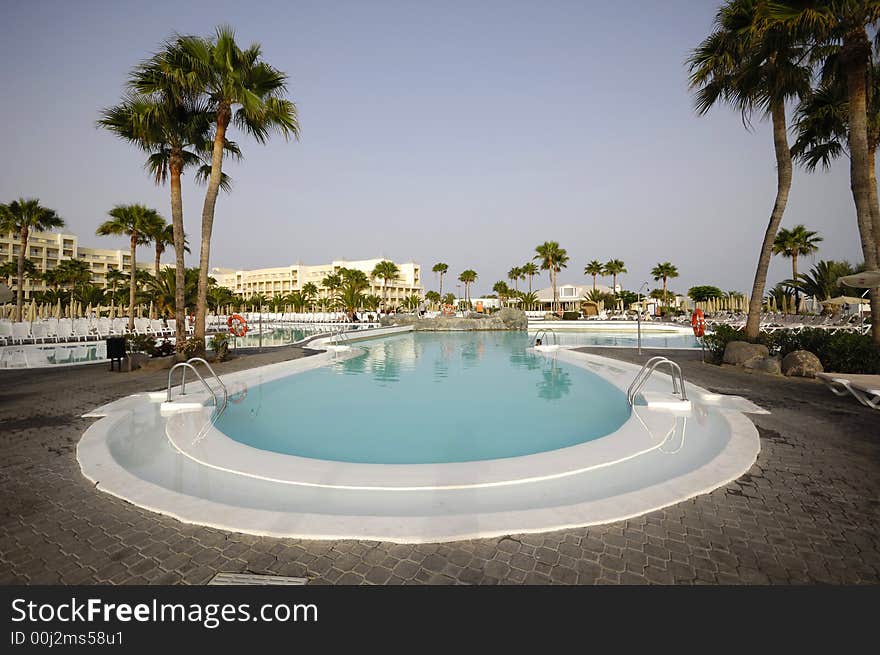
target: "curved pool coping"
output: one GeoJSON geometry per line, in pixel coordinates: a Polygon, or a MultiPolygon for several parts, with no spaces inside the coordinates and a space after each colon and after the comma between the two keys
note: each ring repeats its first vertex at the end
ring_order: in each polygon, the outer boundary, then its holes
{"type": "MultiPolygon", "coordinates": [[[[166,436],[177,451],[201,465],[230,473],[278,483],[314,487],[357,490],[407,491],[453,489],[519,484],[575,475],[628,460],[661,447],[675,433],[677,412],[636,405],[629,417],[613,432],[598,438],[570,446],[521,456],[450,463],[392,464],[357,463],[309,458],[259,449],[232,439],[210,422],[211,406],[200,410],[181,412],[169,417],[166,424],[166,436]]],[[[628,373],[610,369],[595,356],[558,350],[540,354],[591,371],[623,393],[630,380],[628,373]]],[[[236,384],[245,386],[265,383],[258,371],[238,377],[236,384]]],[[[297,360],[287,367],[287,376],[313,370],[296,364],[308,360],[297,360]]],[[[362,350],[343,351],[346,357],[360,356],[362,350]]],[[[578,398],[569,398],[568,402],[583,402],[578,398]]]]}
{"type": "MultiPolygon", "coordinates": [[[[120,465],[111,452],[108,441],[116,426],[129,417],[135,406],[156,401],[152,394],[140,394],[115,401],[86,415],[103,417],[86,430],[77,447],[77,457],[84,475],[100,490],[152,511],[170,516],[184,522],[228,530],[268,536],[308,539],[363,539],[410,543],[438,542],[567,529],[628,519],[707,493],[736,479],[752,467],[760,450],[760,441],[756,428],[742,412],[764,412],[760,408],[741,398],[714,394],[689,384],[688,391],[698,403],[717,412],[729,430],[729,440],[716,457],[688,472],[650,486],[600,499],[564,505],[493,512],[422,516],[406,515],[335,514],[277,511],[231,505],[174,491],[140,478],[120,465]]],[[[561,350],[556,356],[576,359],[586,357],[591,365],[618,369],[623,374],[634,374],[638,367],[606,358],[561,350]]],[[[310,368],[325,365],[337,357],[355,355],[328,351],[308,358],[310,368]]],[[[367,492],[378,504],[389,494],[398,494],[401,490],[375,489],[367,492]]],[[[273,364],[263,368],[265,376],[282,377],[290,373],[273,364]]],[[[443,503],[442,494],[459,491],[438,489],[437,503],[443,503]]]]}

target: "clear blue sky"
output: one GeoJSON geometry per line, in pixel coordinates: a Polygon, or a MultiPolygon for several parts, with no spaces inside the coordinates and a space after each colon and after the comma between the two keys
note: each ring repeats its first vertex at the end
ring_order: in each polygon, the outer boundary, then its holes
{"type": "MultiPolygon", "coordinates": [[[[567,248],[572,262],[559,281],[583,282],[582,268],[589,259],[623,258],[630,272],[620,280],[635,290],[658,261],[672,260],[682,273],[670,286],[679,292],[701,282],[748,291],[775,189],[775,169],[769,125],[760,121],[747,133],[735,113],[721,106],[702,119],[694,114],[683,61],[710,29],[717,2],[701,0],[590,2],[200,2],[4,2],[0,36],[3,142],[0,164],[0,201],[35,195],[62,215],[83,244],[125,248],[124,241],[93,236],[95,228],[115,203],[143,202],[169,215],[168,188],[154,186],[142,168],[144,155],[93,126],[100,109],[118,101],[128,70],[174,32],[208,34],[220,22],[233,25],[242,44],[261,42],[267,61],[290,74],[290,95],[300,110],[302,141],[261,146],[236,133],[246,160],[228,166],[235,188],[218,201],[211,263],[218,266],[251,267],[382,256],[420,261],[427,272],[436,261],[447,261],[454,276],[469,266],[480,273],[476,292],[486,291],[512,267],[532,258],[535,245],[551,238],[567,248]]],[[[784,225],[803,223],[825,236],[819,257],[861,261],[846,161],[825,174],[796,173],[784,225]]],[[[189,181],[184,184],[185,222],[192,241],[198,241],[203,189],[189,181]]],[[[771,267],[770,284],[790,274],[789,263],[779,260],[771,267]]],[[[427,289],[437,285],[432,275],[424,275],[427,289]]]]}

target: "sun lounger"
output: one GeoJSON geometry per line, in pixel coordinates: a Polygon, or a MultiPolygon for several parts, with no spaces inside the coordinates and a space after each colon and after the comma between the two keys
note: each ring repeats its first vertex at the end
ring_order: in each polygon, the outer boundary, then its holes
{"type": "Polygon", "coordinates": [[[863,404],[874,409],[880,409],[880,375],[825,373],[818,373],[817,377],[834,393],[839,396],[850,394],[863,404]]]}

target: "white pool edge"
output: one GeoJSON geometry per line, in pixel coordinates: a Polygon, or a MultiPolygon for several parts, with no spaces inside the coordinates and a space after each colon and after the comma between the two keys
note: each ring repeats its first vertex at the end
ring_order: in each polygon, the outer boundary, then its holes
{"type": "MultiPolygon", "coordinates": [[[[240,507],[182,494],[148,482],[130,473],[118,464],[109,449],[107,439],[115,426],[131,412],[131,403],[144,402],[143,394],[115,401],[87,415],[103,417],[87,429],[77,446],[77,458],[83,473],[99,490],[154,512],[172,517],[185,523],[264,536],[320,540],[353,539],[388,541],[399,543],[432,543],[569,529],[624,520],[674,505],[724,486],[747,472],[755,462],[761,447],[756,427],[741,412],[729,409],[715,409],[730,429],[730,439],[721,452],[709,462],[687,473],[654,485],[608,498],[562,506],[478,514],[460,514],[445,516],[372,516],[279,512],[240,507]]],[[[637,366],[593,355],[559,351],[563,358],[604,360],[608,364],[635,372],[637,366]]],[[[334,359],[334,354],[324,353],[296,361],[324,360],[311,362],[317,367],[334,359]]],[[[267,372],[273,379],[290,373],[276,368],[267,372]]],[[[688,384],[688,392],[705,392],[708,398],[718,396],[688,384]]],[[[271,369],[280,365],[274,364],[262,368],[271,369]]],[[[407,330],[391,330],[390,334],[407,330]]],[[[376,490],[369,493],[389,493],[376,490]]]]}

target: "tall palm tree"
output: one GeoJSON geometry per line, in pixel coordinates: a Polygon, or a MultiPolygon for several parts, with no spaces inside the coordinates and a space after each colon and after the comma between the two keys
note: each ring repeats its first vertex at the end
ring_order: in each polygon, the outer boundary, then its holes
{"type": "MultiPolygon", "coordinates": [[[[199,101],[198,94],[191,92],[181,76],[183,72],[174,43],[167,43],[161,51],[136,67],[127,81],[128,93],[120,104],[103,110],[97,124],[148,154],[146,167],[157,185],[170,181],[170,198],[176,263],[175,302],[175,316],[186,316],[185,295],[185,253],[189,252],[185,240],[181,179],[186,169],[198,167],[196,181],[206,181],[210,170],[207,158],[211,140],[213,117],[205,103],[199,101]]],[[[176,344],[183,344],[186,339],[186,324],[179,319],[176,323],[176,344]]],[[[234,156],[241,156],[236,145],[227,141],[225,147],[234,156]]],[[[228,177],[221,175],[221,188],[229,189],[228,177]]]]}
{"type": "Polygon", "coordinates": [[[804,225],[797,225],[790,230],[785,228],[779,230],[773,243],[773,254],[779,254],[792,260],[792,279],[795,283],[794,291],[795,313],[799,313],[799,296],[797,282],[799,280],[797,263],[799,255],[809,255],[815,253],[818,249],[818,243],[824,239],[814,231],[807,230],[804,225]]]}
{"type": "Polygon", "coordinates": [[[111,313],[114,311],[117,294],[117,289],[119,285],[128,280],[129,276],[119,269],[117,268],[112,268],[107,271],[105,278],[107,283],[110,288],[111,308],[111,313]]]}
{"type": "Polygon", "coordinates": [[[300,131],[295,104],[285,98],[287,75],[263,61],[260,44],[254,44],[243,50],[237,45],[232,27],[222,26],[216,29],[213,38],[207,39],[195,36],[182,36],[172,45],[172,60],[177,63],[178,79],[184,80],[190,91],[204,98],[208,109],[215,117],[210,172],[202,214],[199,287],[194,338],[204,341],[210,249],[216,202],[220,187],[227,132],[231,124],[249,134],[262,144],[266,142],[271,131],[276,131],[286,138],[299,138],[300,131]]]}
{"type": "Polygon", "coordinates": [[[612,292],[616,294],[617,292],[617,285],[616,283],[617,275],[627,273],[627,270],[623,261],[616,259],[611,259],[603,267],[603,274],[612,276],[612,292]]]}
{"type": "Polygon", "coordinates": [[[437,262],[432,268],[432,272],[433,272],[438,274],[439,284],[438,294],[442,297],[443,293],[442,292],[443,276],[447,273],[449,268],[447,264],[442,262],[437,262]]]}
{"type": "Polygon", "coordinates": [[[382,294],[384,302],[387,289],[386,289],[388,281],[397,279],[399,275],[399,268],[394,262],[387,260],[382,260],[376,264],[370,275],[374,278],[378,278],[383,280],[382,294]]]}
{"type": "MultiPolygon", "coordinates": [[[[845,154],[852,164],[853,160],[849,153],[849,141],[850,135],[847,79],[842,70],[839,54],[832,49],[832,53],[825,58],[820,86],[799,104],[796,114],[797,139],[792,148],[792,155],[806,170],[813,172],[820,164],[826,171],[834,160],[845,154]]],[[[868,194],[872,221],[866,222],[864,216],[857,216],[863,251],[867,264],[874,269],[880,262],[880,203],[878,199],[875,163],[880,137],[880,63],[869,60],[867,71],[868,75],[867,110],[868,194]],[[866,247],[871,243],[876,244],[873,265],[870,259],[871,249],[866,247]]],[[[876,343],[880,331],[880,295],[873,291],[871,295],[872,319],[872,328],[876,343]]]]}
{"type": "Polygon", "coordinates": [[[529,262],[520,267],[522,272],[523,276],[527,277],[529,282],[529,294],[533,293],[532,292],[532,283],[533,277],[539,274],[539,270],[537,266],[534,262],[529,262]]]}
{"type": "Polygon", "coordinates": [[[679,276],[679,274],[676,266],[669,262],[665,262],[661,263],[658,263],[651,271],[654,281],[658,281],[662,279],[663,285],[662,289],[663,291],[663,299],[665,302],[667,295],[667,282],[669,278],[675,278],[679,276]]]}
{"type": "Polygon", "coordinates": [[[562,268],[566,267],[569,260],[566,250],[560,247],[559,243],[555,241],[547,241],[536,247],[536,254],[533,259],[540,262],[540,269],[550,271],[554,310],[558,305],[557,278],[562,268]]]}
{"type": "Polygon", "coordinates": [[[518,293],[518,281],[525,277],[521,267],[513,267],[509,270],[507,275],[508,279],[512,281],[514,285],[514,291],[518,293]]]}
{"type": "Polygon", "coordinates": [[[342,286],[343,281],[342,276],[338,273],[331,273],[324,277],[321,282],[321,286],[327,289],[330,300],[335,304],[337,293],[342,286]]]}
{"type": "MultiPolygon", "coordinates": [[[[157,224],[155,232],[149,235],[150,239],[155,247],[154,275],[159,278],[161,262],[161,258],[165,251],[168,245],[174,245],[174,226],[166,223],[161,225],[157,224]]],[[[188,244],[184,236],[184,251],[189,254],[188,244]]]]}
{"type": "Polygon", "coordinates": [[[470,285],[474,283],[477,280],[478,276],[477,272],[471,269],[467,269],[459,275],[458,280],[465,285],[465,296],[468,307],[470,307],[470,285]]]}
{"type": "Polygon", "coordinates": [[[0,233],[19,234],[19,246],[17,274],[15,321],[22,321],[22,313],[25,269],[25,261],[30,231],[46,231],[64,226],[64,221],[54,210],[41,206],[38,199],[34,198],[28,199],[20,198],[7,204],[0,205],[0,233]]]}
{"type": "Polygon", "coordinates": [[[313,309],[315,300],[318,294],[318,289],[317,285],[311,282],[305,283],[302,288],[302,293],[305,300],[312,310],[313,309]]]}
{"type": "Polygon", "coordinates": [[[593,279],[593,291],[597,291],[597,276],[604,274],[604,265],[597,260],[592,260],[584,267],[584,275],[590,275],[593,279]]]}
{"type": "Polygon", "coordinates": [[[497,295],[502,306],[504,305],[505,301],[511,294],[511,290],[507,284],[503,281],[498,281],[493,285],[492,289],[497,295]]]}
{"type": "Polygon", "coordinates": [[[786,102],[805,95],[809,91],[810,71],[803,63],[807,53],[799,39],[787,28],[766,19],[770,5],[767,0],[729,0],[717,11],[714,31],[692,52],[688,60],[691,88],[696,90],[696,111],[703,115],[719,102],[728,104],[741,113],[745,125],[749,127],[751,116],[756,112],[771,119],[777,171],[776,196],[760,250],[750,300],[748,317],[745,330],[747,337],[754,339],[759,334],[761,305],[775,236],[783,216],[791,186],[792,164],[787,138],[786,102]]]}
{"type": "Polygon", "coordinates": [[[136,256],[136,246],[149,243],[149,233],[154,230],[157,223],[164,220],[157,211],[140,204],[117,205],[107,213],[112,219],[100,224],[95,233],[99,235],[125,235],[129,237],[130,243],[130,259],[128,325],[129,330],[134,330],[134,311],[137,286],[136,277],[137,273],[136,256]]]}

